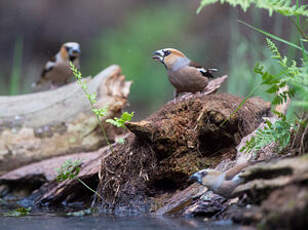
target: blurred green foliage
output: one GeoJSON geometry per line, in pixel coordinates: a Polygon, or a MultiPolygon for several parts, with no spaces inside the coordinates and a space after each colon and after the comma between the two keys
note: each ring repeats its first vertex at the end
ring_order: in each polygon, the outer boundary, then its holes
{"type": "Polygon", "coordinates": [[[133,80],[134,84],[132,86],[129,101],[137,107],[146,105],[151,112],[162,104],[169,98],[172,98],[173,90],[168,81],[166,72],[163,66],[152,60],[152,52],[158,49],[169,47],[184,47],[189,47],[189,41],[185,43],[185,27],[188,25],[189,19],[183,8],[173,5],[160,6],[147,9],[140,9],[133,15],[129,17],[124,24],[119,25],[119,27],[103,31],[101,36],[99,36],[93,44],[92,57],[89,63],[85,68],[85,72],[91,71],[93,76],[99,71],[111,64],[119,64],[128,80],[133,80]]]}
{"type": "Polygon", "coordinates": [[[3,213],[3,216],[16,217],[26,216],[30,214],[31,210],[31,207],[26,208],[22,207],[18,208],[17,208],[13,210],[9,211],[5,213],[3,213]]]}
{"type": "Polygon", "coordinates": [[[20,91],[20,81],[22,65],[22,55],[23,41],[21,37],[17,37],[15,42],[13,59],[13,63],[11,72],[10,83],[10,95],[17,95],[20,91]]]}
{"type": "MultiPolygon", "coordinates": [[[[240,96],[259,96],[267,101],[271,101],[276,95],[265,93],[266,89],[265,85],[262,85],[262,78],[253,71],[255,64],[261,61],[266,70],[274,73],[279,72],[280,68],[279,64],[274,60],[272,58],[272,54],[270,50],[266,48],[266,43],[264,36],[252,30],[250,31],[249,36],[244,36],[241,32],[240,28],[246,26],[241,24],[237,20],[238,16],[233,12],[231,17],[232,19],[230,23],[232,28],[231,33],[231,41],[229,53],[228,70],[229,77],[227,87],[227,92],[240,96]]],[[[283,30],[283,26],[282,22],[283,16],[279,15],[274,15],[276,16],[273,20],[273,29],[277,34],[281,35],[283,30]]],[[[263,27],[260,18],[259,10],[255,8],[252,8],[252,23],[257,27],[263,27]]],[[[295,59],[301,53],[292,47],[287,47],[283,50],[290,59],[295,59]]],[[[293,42],[297,41],[297,32],[295,26],[293,26],[290,31],[288,40],[293,42]]],[[[295,117],[293,102],[288,110],[288,117],[295,117]]],[[[285,33],[283,37],[287,37],[285,33]]]]}
{"type": "MultiPolygon", "coordinates": [[[[241,24],[239,24],[237,20],[238,16],[233,12],[231,17],[232,19],[230,23],[232,28],[231,33],[231,42],[229,51],[228,72],[229,76],[227,88],[227,92],[239,96],[246,96],[252,92],[252,96],[260,96],[266,100],[270,100],[270,96],[265,94],[263,89],[261,86],[256,88],[256,86],[261,85],[261,78],[257,77],[255,73],[252,70],[255,63],[261,60],[265,60],[267,67],[274,71],[273,61],[270,57],[271,55],[269,50],[264,48],[265,44],[263,39],[262,39],[254,32],[249,37],[245,36],[241,33],[240,28],[241,24]]],[[[256,9],[253,9],[252,17],[252,21],[259,25],[260,21],[259,19],[259,15],[255,13],[256,9]]]]}
{"type": "MultiPolygon", "coordinates": [[[[144,113],[149,114],[157,109],[168,100],[173,97],[173,88],[168,81],[166,72],[163,65],[153,61],[151,57],[154,50],[169,47],[177,48],[184,52],[190,58],[207,67],[217,68],[221,71],[218,75],[229,74],[228,82],[224,84],[223,90],[239,96],[247,96],[255,86],[261,83],[261,79],[252,71],[256,62],[262,60],[269,71],[275,72],[277,68],[270,57],[270,52],[264,48],[264,39],[253,31],[243,31],[244,26],[236,22],[240,16],[237,11],[231,11],[228,17],[229,23],[220,25],[223,30],[210,31],[208,27],[201,27],[192,23],[194,17],[198,17],[193,10],[188,9],[185,5],[174,2],[169,4],[154,3],[144,7],[140,7],[129,13],[123,20],[118,20],[118,25],[111,28],[103,28],[100,35],[91,39],[91,49],[86,52],[85,57],[81,61],[82,72],[94,76],[104,68],[112,64],[119,64],[128,80],[133,80],[129,100],[133,110],[137,111],[136,115],[139,119],[144,113]],[[213,42],[213,37],[208,36],[212,33],[224,33],[220,36],[226,36],[230,37],[226,50],[220,51],[228,56],[227,67],[225,58],[217,57],[217,50],[221,48],[219,40],[213,42]],[[227,30],[228,26],[231,33],[227,30]]],[[[31,80],[25,76],[19,77],[21,73],[22,40],[17,38],[16,41],[11,75],[10,79],[0,78],[0,89],[3,94],[16,94],[30,91],[31,80]],[[10,81],[10,88],[4,87],[10,81]]],[[[259,9],[251,8],[248,13],[253,25],[260,27],[265,26],[259,9]]],[[[273,19],[275,34],[288,36],[283,29],[283,18],[276,15],[273,19]]],[[[264,93],[264,88],[260,87],[252,94],[261,96],[266,100],[271,100],[270,96],[264,93]]],[[[292,58],[299,53],[293,49],[288,49],[288,56],[292,58]]],[[[296,29],[292,28],[290,42],[296,40],[296,29]]],[[[32,75],[26,72],[22,75],[32,75]]]]}

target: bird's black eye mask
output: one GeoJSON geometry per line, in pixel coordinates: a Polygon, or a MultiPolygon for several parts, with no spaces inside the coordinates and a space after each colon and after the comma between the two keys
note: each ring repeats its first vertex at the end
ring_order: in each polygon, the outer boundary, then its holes
{"type": "Polygon", "coordinates": [[[164,54],[164,58],[165,57],[171,54],[171,51],[167,50],[163,50],[164,54]]]}
{"type": "Polygon", "coordinates": [[[201,177],[204,177],[208,174],[207,171],[201,171],[200,173],[201,177]]]}
{"type": "Polygon", "coordinates": [[[71,55],[70,52],[70,50],[73,48],[65,46],[65,48],[68,54],[69,54],[68,57],[69,55],[69,59],[72,63],[77,57],[75,55],[71,55]]]}
{"type": "Polygon", "coordinates": [[[161,63],[166,67],[164,68],[168,69],[164,61],[165,57],[166,57],[171,54],[171,51],[167,50],[162,50],[164,54],[162,58],[161,63]]]}

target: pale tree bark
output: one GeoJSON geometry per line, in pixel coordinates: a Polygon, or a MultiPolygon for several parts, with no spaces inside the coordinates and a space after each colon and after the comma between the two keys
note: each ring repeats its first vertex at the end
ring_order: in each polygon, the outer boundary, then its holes
{"type": "MultiPolygon", "coordinates": [[[[106,144],[97,120],[91,109],[89,102],[76,81],[72,83],[57,89],[37,93],[15,96],[6,96],[0,97],[0,174],[31,162],[69,153],[94,150],[106,144]]],[[[108,105],[109,111],[108,117],[118,116],[127,103],[127,99],[130,89],[131,82],[125,80],[125,76],[121,75],[121,70],[119,66],[113,65],[104,70],[92,79],[87,77],[88,88],[90,93],[97,92],[97,102],[96,107],[101,108],[108,105]]],[[[111,140],[122,132],[111,126],[104,123],[108,136],[111,140]]]]}

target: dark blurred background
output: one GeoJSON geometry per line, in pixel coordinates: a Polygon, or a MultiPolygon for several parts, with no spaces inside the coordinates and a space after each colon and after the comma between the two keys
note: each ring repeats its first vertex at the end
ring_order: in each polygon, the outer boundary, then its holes
{"type": "MultiPolygon", "coordinates": [[[[31,84],[38,79],[44,65],[49,58],[57,52],[62,43],[69,41],[79,42],[81,46],[81,70],[84,76],[89,75],[93,76],[111,64],[119,64],[128,80],[133,80],[130,97],[130,110],[135,110],[138,117],[143,117],[151,113],[173,97],[173,89],[168,81],[164,67],[151,59],[152,52],[157,49],[169,47],[177,48],[184,52],[189,58],[206,66],[220,69],[219,75],[228,74],[230,78],[222,90],[237,95],[246,96],[260,79],[253,72],[253,67],[256,62],[268,59],[270,55],[265,46],[265,37],[239,23],[239,19],[289,40],[297,39],[297,33],[291,22],[279,15],[269,16],[267,12],[259,9],[251,8],[245,13],[239,8],[233,8],[228,5],[213,4],[203,9],[200,14],[196,13],[200,0],[126,0],[90,0],[0,0],[0,95],[11,95],[27,93],[31,92],[31,84]]],[[[281,52],[286,55],[295,56],[294,50],[281,46],[281,52]]],[[[254,93],[267,99],[260,90],[254,93]]]]}

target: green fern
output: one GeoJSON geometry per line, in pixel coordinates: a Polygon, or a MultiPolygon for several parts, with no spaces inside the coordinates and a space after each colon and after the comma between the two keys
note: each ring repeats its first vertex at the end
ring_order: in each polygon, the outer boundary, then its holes
{"type": "Polygon", "coordinates": [[[84,181],[79,178],[78,175],[81,169],[82,161],[79,159],[73,161],[69,159],[70,160],[67,160],[62,164],[60,168],[56,169],[57,173],[56,181],[61,182],[68,180],[76,180],[84,186],[89,190],[96,194],[96,195],[102,199],[103,199],[102,196],[93,189],[87,185],[84,181]]]}
{"type": "Polygon", "coordinates": [[[293,100],[293,105],[300,107],[307,111],[308,111],[308,61],[307,61],[303,63],[302,67],[299,68],[299,72],[297,76],[294,78],[290,80],[290,83],[293,87],[299,96],[295,98],[294,102],[293,100]]]}
{"type": "Polygon", "coordinates": [[[301,72],[301,68],[297,67],[297,63],[293,60],[289,63],[288,58],[281,55],[276,45],[270,39],[266,38],[267,44],[272,53],[272,58],[277,61],[280,66],[280,72],[277,74],[272,74],[264,70],[265,69],[264,65],[257,63],[254,69],[254,72],[262,76],[262,84],[268,87],[266,91],[268,93],[274,95],[272,101],[272,105],[276,105],[284,103],[287,99],[295,96],[296,91],[292,85],[293,81],[298,78],[298,76],[301,72]],[[288,90],[283,89],[288,85],[288,90]]]}
{"type": "MultiPolygon", "coordinates": [[[[254,72],[262,76],[262,84],[268,86],[267,93],[274,95],[272,101],[272,105],[277,105],[286,102],[287,98],[295,97],[295,93],[299,95],[299,99],[295,102],[304,109],[308,109],[308,103],[306,103],[308,99],[308,63],[304,62],[302,67],[298,67],[296,62],[293,60],[289,61],[287,57],[282,56],[274,42],[267,38],[267,45],[272,53],[272,58],[277,61],[280,67],[280,72],[276,74],[272,74],[264,70],[265,66],[257,63],[255,67],[254,72]],[[288,86],[288,90],[283,91],[285,86],[288,86]]],[[[256,130],[256,135],[246,142],[246,144],[240,151],[250,152],[259,150],[271,143],[277,143],[278,152],[280,152],[289,144],[291,136],[290,130],[291,128],[295,131],[297,129],[296,122],[288,121],[285,116],[285,115],[275,112],[280,119],[273,123],[266,121],[265,128],[256,130]]]]}
{"type": "Polygon", "coordinates": [[[57,173],[57,178],[55,179],[59,182],[66,181],[64,180],[71,179],[75,179],[78,175],[80,171],[80,167],[82,163],[81,160],[77,160],[73,161],[69,159],[70,160],[67,160],[62,164],[60,168],[56,169],[57,173]]]}
{"type": "Polygon", "coordinates": [[[303,61],[302,65],[300,66],[293,60],[289,61],[287,57],[281,55],[276,45],[271,40],[267,38],[267,44],[273,55],[272,58],[276,60],[280,66],[280,73],[273,75],[268,72],[263,70],[264,66],[257,64],[254,71],[262,76],[262,84],[269,86],[266,92],[270,93],[275,95],[271,103],[274,105],[280,104],[286,101],[287,97],[294,98],[296,93],[299,97],[295,98],[294,104],[300,106],[304,107],[304,109],[308,109],[307,101],[308,99],[308,62],[303,61]],[[289,89],[285,91],[281,90],[287,85],[289,89]]]}
{"type": "Polygon", "coordinates": [[[272,143],[276,143],[277,145],[277,151],[280,152],[285,148],[287,147],[290,141],[291,135],[290,130],[292,126],[293,128],[293,123],[288,121],[287,121],[284,116],[281,120],[277,120],[276,122],[272,123],[270,121],[266,121],[265,125],[263,129],[259,129],[256,131],[256,135],[252,137],[249,141],[247,141],[245,145],[240,151],[245,152],[259,151],[260,150],[264,147],[272,143]]]}
{"type": "MultiPolygon", "coordinates": [[[[300,7],[298,0],[294,6],[291,0],[201,0],[200,6],[197,11],[198,13],[207,5],[218,2],[223,3],[228,3],[233,6],[239,6],[245,11],[253,4],[258,8],[267,9],[270,15],[276,12],[286,16],[296,16],[297,18],[295,25],[302,37],[300,45],[290,42],[270,33],[241,21],[239,22],[265,35],[266,36],[286,44],[301,51],[303,58],[301,65],[294,60],[290,60],[286,57],[281,55],[276,45],[270,39],[266,39],[267,45],[272,54],[272,59],[276,60],[279,66],[279,71],[273,74],[266,70],[265,65],[258,63],[255,65],[254,72],[261,76],[263,85],[267,87],[266,92],[273,96],[271,103],[274,106],[287,102],[288,98],[293,98],[293,104],[300,107],[305,110],[308,110],[308,53],[303,45],[307,40],[307,36],[300,27],[299,20],[299,16],[308,16],[308,5],[304,4],[300,7]]],[[[285,115],[276,113],[280,119],[273,123],[266,121],[264,128],[257,130],[255,136],[250,139],[240,151],[244,151],[248,152],[260,150],[271,143],[276,143],[279,153],[289,144],[291,136],[290,132],[291,128],[295,131],[301,121],[290,121],[286,119],[285,115]]],[[[237,109],[239,109],[247,99],[246,97],[237,109]]]]}
{"type": "Polygon", "coordinates": [[[239,6],[245,11],[253,4],[258,8],[260,8],[268,10],[270,16],[275,12],[279,13],[285,16],[308,16],[308,6],[306,5],[305,5],[298,7],[295,5],[293,5],[291,0],[201,0],[200,7],[196,10],[198,14],[205,6],[218,2],[222,3],[229,3],[231,6],[236,7],[234,6],[239,6]]]}

